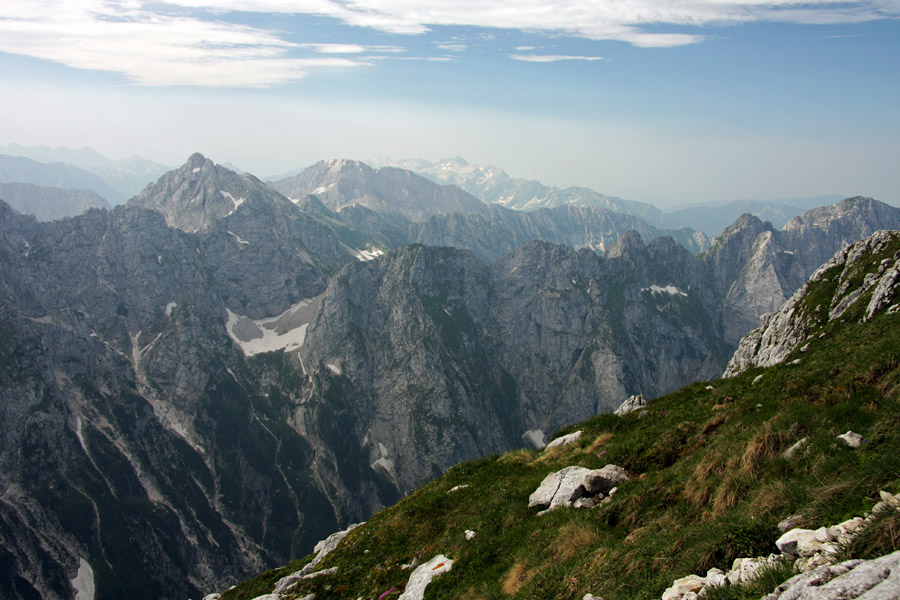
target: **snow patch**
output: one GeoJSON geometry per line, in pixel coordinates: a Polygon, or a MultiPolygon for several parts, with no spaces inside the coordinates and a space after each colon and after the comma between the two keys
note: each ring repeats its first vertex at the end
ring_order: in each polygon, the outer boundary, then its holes
{"type": "Polygon", "coordinates": [[[177,305],[177,303],[175,302],[171,302],[166,305],[165,309],[165,313],[167,317],[170,317],[172,312],[177,305]]]}
{"type": "Polygon", "coordinates": [[[341,376],[339,375],[343,375],[341,370],[337,365],[329,363],[325,366],[335,374],[341,376]]]}
{"type": "Polygon", "coordinates": [[[308,326],[318,307],[320,297],[300,301],[278,316],[255,320],[237,314],[226,308],[227,316],[226,329],[229,336],[241,349],[245,356],[252,356],[260,353],[277,351],[292,352],[302,347],[308,326]]]}
{"type": "Polygon", "coordinates": [[[81,558],[78,571],[74,579],[71,580],[72,587],[76,590],[75,600],[94,600],[95,592],[94,575],[91,565],[85,559],[81,558]]]}
{"type": "MultiPolygon", "coordinates": [[[[387,449],[380,441],[378,445],[381,453],[381,457],[374,461],[371,466],[373,467],[381,467],[390,474],[393,475],[394,471],[394,465],[393,461],[387,458],[388,454],[387,449]]],[[[330,367],[333,365],[327,365],[330,367]]]]}
{"type": "Polygon", "coordinates": [[[196,167],[192,169],[192,173],[196,173],[200,172],[201,168],[200,167],[196,167]]]}
{"type": "Polygon", "coordinates": [[[366,249],[357,251],[356,257],[361,261],[366,261],[373,260],[378,257],[384,255],[384,252],[378,249],[364,250],[366,249]]]}
{"type": "Polygon", "coordinates": [[[84,452],[89,455],[86,445],[82,430],[83,424],[80,416],[76,416],[76,428],[75,433],[84,452]]]}
{"type": "Polygon", "coordinates": [[[228,192],[223,190],[219,190],[224,197],[232,202],[233,206],[232,210],[227,214],[231,214],[235,211],[244,203],[246,199],[242,197],[240,198],[236,198],[228,192]]]}
{"type": "Polygon", "coordinates": [[[313,195],[323,193],[334,186],[335,182],[332,183],[326,186],[321,186],[312,192],[313,195]]]}
{"type": "Polygon", "coordinates": [[[653,294],[667,294],[673,296],[681,296],[686,297],[687,293],[680,291],[677,287],[670,285],[664,287],[656,285],[652,285],[648,288],[641,288],[641,291],[649,291],[653,294]]]}
{"type": "Polygon", "coordinates": [[[233,237],[235,239],[239,246],[246,246],[250,244],[250,243],[231,231],[227,231],[227,233],[233,237]]]}

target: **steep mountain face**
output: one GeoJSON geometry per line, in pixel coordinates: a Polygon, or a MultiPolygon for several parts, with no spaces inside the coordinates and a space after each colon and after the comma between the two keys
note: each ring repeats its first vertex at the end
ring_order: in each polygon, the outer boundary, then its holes
{"type": "Polygon", "coordinates": [[[777,309],[837,250],[882,228],[887,229],[900,228],[900,210],[869,198],[853,197],[829,207],[814,209],[794,219],[781,231],[776,231],[768,224],[751,215],[745,215],[724,231],[704,257],[715,273],[716,285],[726,299],[721,323],[727,343],[736,345],[744,334],[757,326],[759,316],[777,309]]]}
{"type": "Polygon", "coordinates": [[[510,209],[527,211],[564,206],[602,209],[637,216],[655,226],[663,226],[663,213],[653,205],[626,200],[602,194],[588,188],[579,187],[559,188],[543,185],[540,181],[512,178],[498,167],[473,165],[458,156],[433,163],[422,160],[399,161],[389,164],[414,171],[440,184],[457,186],[486,203],[500,205],[510,209]]]}
{"type": "MultiPolygon", "coordinates": [[[[198,156],[126,206],[45,224],[0,205],[0,424],[0,594],[11,597],[70,598],[89,581],[97,597],[191,598],[303,553],[330,531],[366,517],[457,462],[521,445],[525,430],[551,431],[575,420],[613,409],[632,393],[653,397],[693,380],[721,373],[732,350],[722,327],[734,282],[766,279],[747,266],[758,253],[759,237],[781,238],[757,220],[744,219],[706,255],[694,256],[669,237],[644,244],[639,233],[626,234],[607,246],[605,256],[537,240],[493,262],[467,250],[412,245],[378,256],[377,245],[421,230],[411,220],[375,236],[347,224],[397,223],[397,219],[354,205],[335,213],[313,197],[298,206],[275,192],[256,189],[257,180],[229,173],[198,156]]],[[[776,281],[790,283],[779,260],[771,263],[776,281]]]]}
{"type": "MultiPolygon", "coordinates": [[[[667,227],[691,227],[711,236],[717,236],[741,215],[748,212],[764,221],[771,222],[776,229],[780,229],[791,219],[802,214],[805,210],[799,207],[775,202],[766,202],[750,200],[745,200],[726,203],[720,206],[698,206],[676,210],[665,213],[664,220],[667,227]]],[[[841,201],[842,197],[837,197],[829,202],[841,201]]]]}
{"type": "Polygon", "coordinates": [[[123,195],[111,187],[98,176],[70,164],[57,162],[45,164],[27,158],[4,155],[0,155],[0,183],[24,183],[47,187],[51,187],[78,190],[91,190],[95,192],[110,204],[119,204],[125,199],[123,195]]]}
{"type": "Polygon", "coordinates": [[[93,190],[77,190],[47,187],[24,183],[0,183],[0,198],[19,212],[35,216],[38,220],[45,221],[55,220],[80,214],[91,208],[108,208],[109,204],[93,190]]]}
{"type": "Polygon", "coordinates": [[[450,248],[406,247],[370,263],[348,265],[329,285],[315,319],[311,322],[298,358],[312,382],[303,405],[331,410],[335,397],[354,398],[347,427],[361,443],[359,451],[401,490],[407,491],[458,461],[518,445],[524,432],[535,428],[551,431],[574,420],[613,409],[635,389],[655,396],[695,379],[715,376],[729,353],[713,326],[716,295],[703,292],[703,270],[687,251],[671,240],[658,240],[645,247],[636,233],[616,246],[613,258],[536,241],[491,266],[469,253],[450,248]]]}
{"type": "Polygon", "coordinates": [[[178,169],[168,172],[129,201],[129,205],[154,210],[163,214],[168,224],[187,232],[193,232],[208,228],[217,220],[231,214],[249,198],[256,197],[275,202],[281,197],[265,184],[250,174],[239,175],[224,167],[218,165],[196,152],[178,169]]]}
{"type": "Polygon", "coordinates": [[[866,321],[882,310],[892,313],[898,310],[897,300],[900,289],[900,233],[893,231],[878,231],[873,235],[840,250],[814,273],[811,277],[778,311],[766,314],[760,327],[744,337],[729,364],[724,376],[732,377],[754,366],[766,367],[780,363],[791,353],[803,344],[805,349],[822,326],[837,319],[859,321],[866,321]]]}
{"type": "Polygon", "coordinates": [[[272,183],[272,187],[291,199],[298,201],[310,194],[314,195],[333,211],[339,211],[346,206],[358,204],[378,212],[401,215],[414,222],[421,222],[433,215],[449,213],[486,213],[487,207],[476,198],[454,186],[440,186],[407,170],[391,168],[373,169],[362,162],[346,160],[319,161],[296,176],[272,183]]]}
{"type": "Polygon", "coordinates": [[[172,168],[138,156],[117,160],[111,159],[88,147],[73,149],[62,147],[52,148],[44,146],[26,147],[16,144],[0,147],[0,153],[15,156],[23,157],[43,163],[67,163],[96,175],[118,192],[122,199],[129,198],[140,192],[150,183],[157,179],[172,168]]]}

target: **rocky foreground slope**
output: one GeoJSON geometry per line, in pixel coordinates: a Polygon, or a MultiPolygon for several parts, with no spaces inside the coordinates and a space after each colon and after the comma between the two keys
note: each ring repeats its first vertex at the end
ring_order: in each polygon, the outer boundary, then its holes
{"type": "MultiPolygon", "coordinates": [[[[862,288],[819,276],[797,298],[807,307],[839,305],[855,295],[841,319],[820,319],[808,331],[808,347],[796,349],[770,368],[753,367],[728,379],[692,385],[620,415],[605,414],[565,429],[559,441],[543,450],[520,450],[459,465],[360,526],[330,539],[313,562],[308,556],[221,593],[221,600],[251,599],[422,598],[421,570],[436,571],[424,589],[424,598],[688,599],[700,592],[710,598],[893,598],[900,594],[900,494],[900,458],[894,450],[900,442],[900,319],[896,283],[862,288]]],[[[886,283],[884,264],[900,257],[900,233],[881,232],[839,254],[829,272],[834,277],[853,264],[853,280],[862,283],[874,276],[886,283]]]]}
{"type": "MultiPolygon", "coordinates": [[[[630,394],[656,396],[694,379],[719,375],[742,332],[729,315],[740,314],[751,320],[785,294],[807,267],[805,233],[787,236],[750,217],[739,222],[707,254],[697,257],[669,238],[644,243],[638,234],[622,235],[604,254],[535,241],[494,262],[464,250],[413,245],[390,250],[377,236],[334,218],[349,211],[378,223],[384,214],[347,207],[329,215],[311,197],[299,204],[196,155],[125,206],[43,224],[0,206],[0,596],[69,598],[91,587],[94,598],[191,598],[309,551],[325,534],[367,517],[460,461],[514,448],[570,422],[613,408],[630,394]]],[[[867,233],[875,201],[853,198],[807,230],[810,236],[828,226],[827,244],[867,233]]]]}

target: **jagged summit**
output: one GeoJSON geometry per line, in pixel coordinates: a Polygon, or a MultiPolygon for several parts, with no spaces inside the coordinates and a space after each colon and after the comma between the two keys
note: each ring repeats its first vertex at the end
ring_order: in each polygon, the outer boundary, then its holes
{"type": "Polygon", "coordinates": [[[620,236],[608,250],[605,255],[607,258],[630,257],[646,251],[646,246],[640,234],[636,230],[631,230],[620,236]]]}
{"type": "Polygon", "coordinates": [[[744,337],[729,364],[724,376],[734,376],[754,366],[771,366],[781,362],[800,346],[816,342],[823,327],[835,319],[865,321],[881,311],[896,312],[900,307],[895,304],[900,286],[900,231],[879,231],[871,236],[838,251],[833,258],[817,270],[812,276],[778,311],[765,315],[761,326],[744,337]]]}
{"type": "Polygon", "coordinates": [[[439,185],[408,170],[389,167],[375,169],[359,161],[342,159],[318,162],[297,175],[273,183],[272,187],[296,202],[311,194],[316,196],[331,210],[338,211],[347,206],[357,204],[378,212],[399,214],[413,221],[422,222],[435,215],[450,213],[470,214],[474,213],[487,214],[487,207],[476,198],[456,187],[439,185]]]}
{"type": "Polygon", "coordinates": [[[283,197],[251,174],[239,174],[216,163],[199,153],[193,153],[182,166],[163,175],[155,184],[151,184],[142,192],[130,200],[128,204],[162,212],[168,225],[190,232],[208,229],[213,222],[235,212],[244,202],[253,197],[279,202],[286,202],[283,197]]]}

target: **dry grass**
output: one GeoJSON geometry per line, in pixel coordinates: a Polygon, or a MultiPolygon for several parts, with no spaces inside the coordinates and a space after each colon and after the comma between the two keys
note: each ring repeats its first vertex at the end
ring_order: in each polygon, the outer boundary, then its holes
{"type": "Polygon", "coordinates": [[[597,542],[598,536],[594,531],[579,523],[569,523],[560,529],[556,539],[550,549],[552,557],[556,561],[566,562],[577,556],[584,554],[586,549],[593,545],[597,542]]]}
{"type": "Polygon", "coordinates": [[[693,474],[684,487],[683,496],[686,502],[694,506],[704,506],[710,503],[715,485],[715,480],[723,475],[726,471],[726,459],[721,453],[710,453],[704,457],[695,469],[693,474]]]}
{"type": "Polygon", "coordinates": [[[517,593],[534,577],[538,574],[540,570],[532,568],[523,563],[516,563],[510,570],[504,578],[501,587],[502,592],[507,595],[513,595],[517,593]]]}
{"type": "Polygon", "coordinates": [[[756,495],[751,502],[748,508],[750,514],[754,517],[758,519],[771,514],[779,514],[783,508],[787,507],[787,499],[788,494],[786,485],[781,480],[768,485],[761,490],[756,495]]]}
{"type": "Polygon", "coordinates": [[[613,433],[606,432],[599,435],[590,445],[586,450],[589,453],[594,453],[604,445],[614,438],[613,433]]]}
{"type": "Polygon", "coordinates": [[[527,464],[532,461],[531,451],[524,449],[518,449],[520,450],[511,451],[504,454],[497,459],[498,462],[506,464],[527,464]]]}
{"type": "Polygon", "coordinates": [[[743,486],[739,478],[732,474],[728,474],[722,481],[718,487],[713,502],[712,516],[716,517],[721,515],[726,511],[737,506],[743,496],[743,486]]]}
{"type": "Polygon", "coordinates": [[[779,456],[784,449],[786,434],[781,431],[775,431],[770,423],[766,423],[762,430],[753,437],[748,443],[740,460],[740,471],[746,475],[755,476],[759,473],[761,467],[766,465],[779,456]]]}

